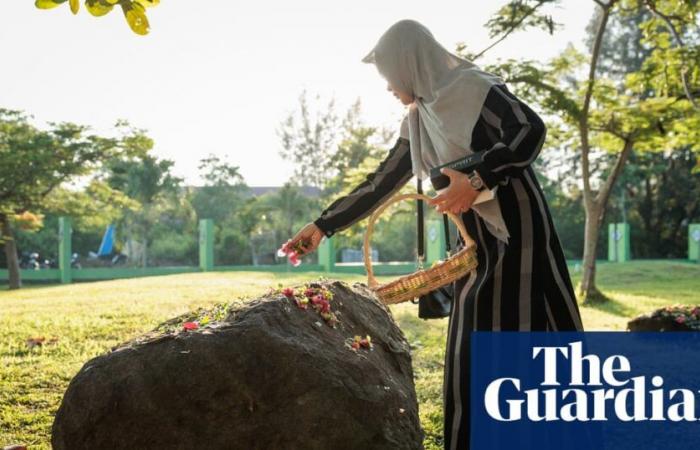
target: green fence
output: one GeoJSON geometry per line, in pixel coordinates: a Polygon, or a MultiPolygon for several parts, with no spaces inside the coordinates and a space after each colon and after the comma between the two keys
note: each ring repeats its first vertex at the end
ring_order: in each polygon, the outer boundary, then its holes
{"type": "MultiPolygon", "coordinates": [[[[59,230],[58,269],[20,269],[21,280],[63,283],[70,283],[74,281],[85,281],[104,280],[187,273],[215,271],[256,271],[279,272],[313,272],[367,274],[362,263],[337,263],[334,239],[324,239],[318,250],[318,262],[310,264],[306,263],[296,267],[289,264],[267,265],[215,265],[214,256],[214,225],[212,219],[202,219],[199,223],[199,266],[153,267],[110,267],[88,268],[71,268],[72,247],[71,242],[72,229],[70,219],[62,216],[59,220],[59,230]]],[[[374,270],[377,275],[391,275],[411,273],[418,266],[412,262],[393,262],[391,263],[374,263],[374,270]]],[[[0,268],[0,280],[7,281],[9,271],[0,268]]]]}
{"type": "MultiPolygon", "coordinates": [[[[59,230],[58,269],[20,270],[22,280],[63,283],[70,283],[74,281],[90,281],[212,271],[241,271],[342,273],[353,274],[366,274],[363,263],[337,263],[335,246],[332,238],[323,240],[318,250],[318,262],[310,264],[306,263],[296,267],[289,264],[267,265],[215,265],[214,254],[214,225],[212,219],[202,219],[199,223],[199,266],[158,267],[121,267],[71,268],[71,220],[63,216],[59,221],[59,230]]],[[[608,261],[624,262],[630,260],[630,229],[628,224],[610,224],[608,261]]],[[[445,239],[441,222],[436,220],[428,222],[426,229],[426,266],[430,266],[434,261],[444,258],[445,246],[445,239]]],[[[372,264],[376,275],[399,275],[414,272],[418,266],[415,262],[385,262],[372,264]]],[[[700,224],[690,224],[688,231],[688,260],[700,262],[700,224]]],[[[8,280],[8,271],[0,268],[0,280],[8,280]]]]}

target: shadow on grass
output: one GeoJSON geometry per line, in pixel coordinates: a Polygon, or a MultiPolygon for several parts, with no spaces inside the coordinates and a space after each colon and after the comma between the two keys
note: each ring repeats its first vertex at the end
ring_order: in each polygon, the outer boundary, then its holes
{"type": "Polygon", "coordinates": [[[594,294],[589,296],[586,301],[582,302],[582,306],[620,317],[632,318],[637,314],[637,310],[618,300],[599,291],[594,294]]]}

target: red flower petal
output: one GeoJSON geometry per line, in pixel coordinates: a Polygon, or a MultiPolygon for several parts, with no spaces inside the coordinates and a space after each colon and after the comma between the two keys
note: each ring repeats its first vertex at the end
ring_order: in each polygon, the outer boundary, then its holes
{"type": "Polygon", "coordinates": [[[185,322],[183,325],[184,330],[194,330],[199,328],[199,324],[196,322],[185,322]]]}

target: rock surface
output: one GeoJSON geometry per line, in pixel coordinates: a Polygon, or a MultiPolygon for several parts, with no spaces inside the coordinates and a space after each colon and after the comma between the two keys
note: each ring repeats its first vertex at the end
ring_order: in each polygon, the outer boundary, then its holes
{"type": "Polygon", "coordinates": [[[640,315],[628,322],[627,327],[629,331],[649,331],[653,332],[664,331],[697,331],[694,327],[696,320],[694,315],[687,315],[683,309],[670,308],[669,307],[658,309],[650,313],[640,315]]]}
{"type": "Polygon", "coordinates": [[[326,288],[334,294],[330,305],[340,321],[333,328],[312,308],[300,309],[293,300],[276,291],[231,308],[223,319],[191,331],[182,331],[182,316],[164,324],[176,324],[176,332],[152,333],[116,347],[111,352],[89,360],[71,381],[56,415],[52,430],[52,445],[55,450],[106,449],[302,449],[306,450],[379,449],[421,449],[423,435],[420,425],[408,342],[386,308],[362,285],[349,286],[340,282],[324,282],[311,285],[326,288]],[[349,345],[355,335],[371,335],[372,348],[354,349],[349,345]]]}

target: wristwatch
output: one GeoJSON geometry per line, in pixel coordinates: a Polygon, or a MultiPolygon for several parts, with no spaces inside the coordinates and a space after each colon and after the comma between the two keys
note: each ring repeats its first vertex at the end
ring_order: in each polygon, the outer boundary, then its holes
{"type": "Polygon", "coordinates": [[[479,191],[483,190],[485,187],[484,182],[476,170],[473,171],[467,174],[471,187],[476,190],[479,191]]]}

